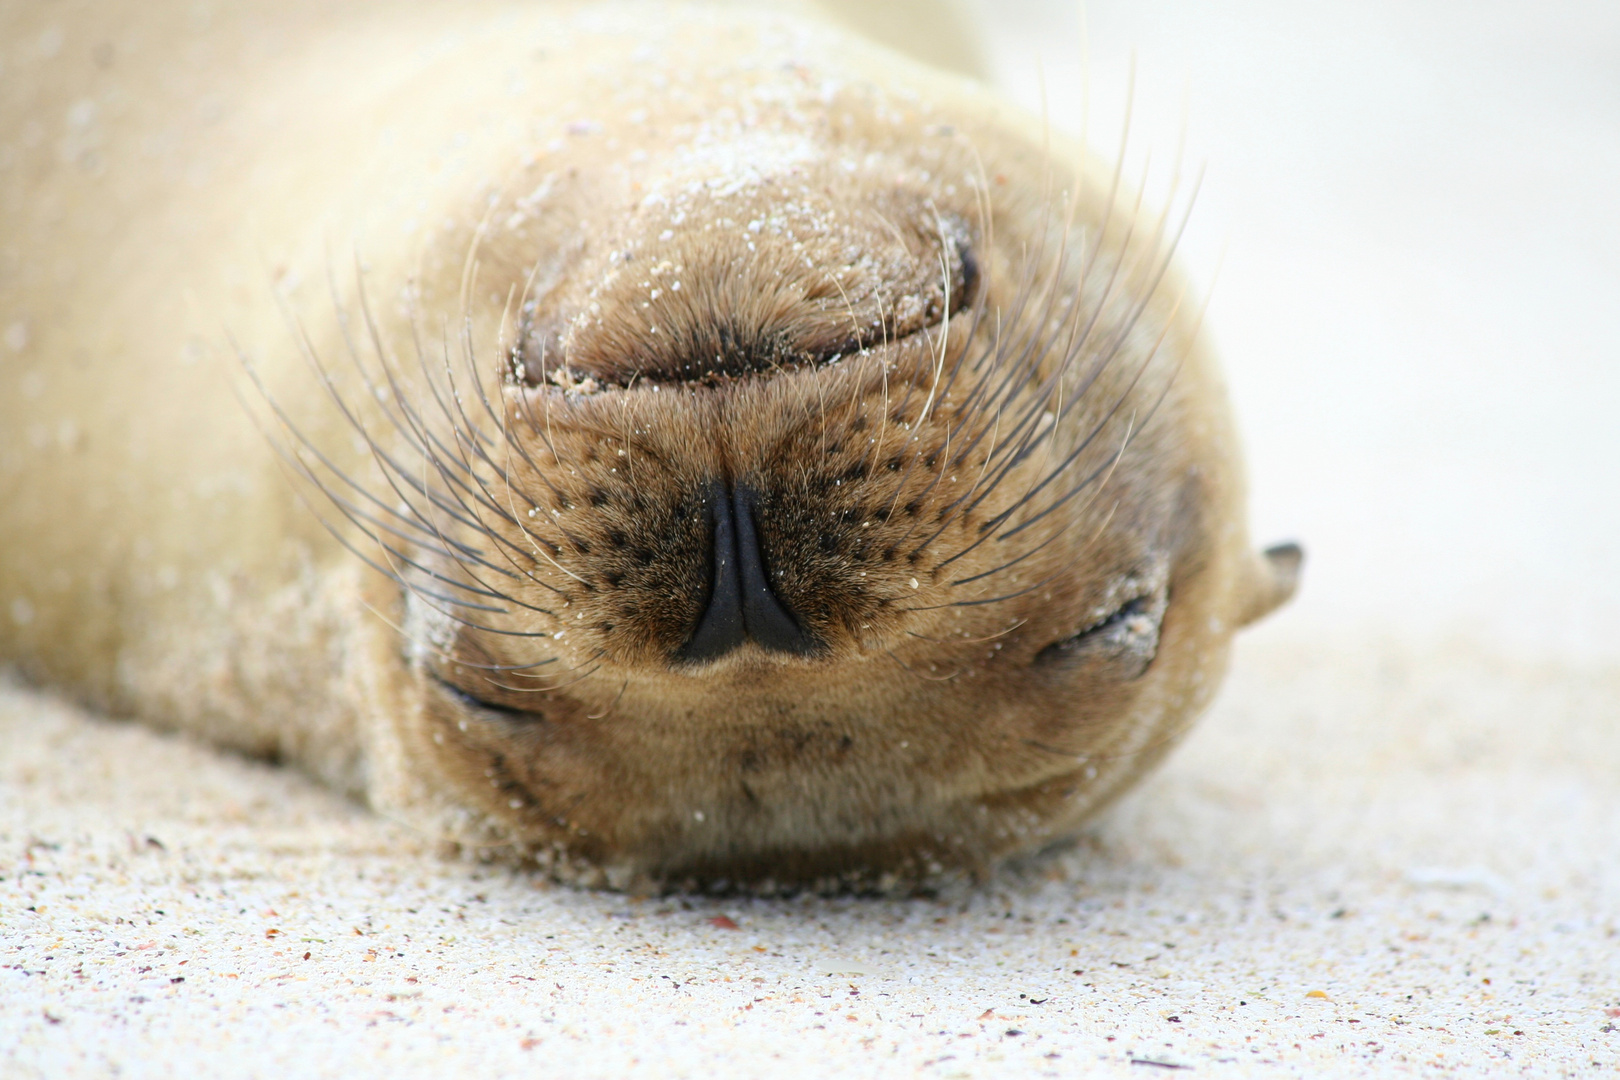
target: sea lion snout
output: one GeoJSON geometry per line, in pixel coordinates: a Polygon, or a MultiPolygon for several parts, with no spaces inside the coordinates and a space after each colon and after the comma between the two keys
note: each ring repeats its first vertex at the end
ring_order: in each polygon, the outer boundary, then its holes
{"type": "MultiPolygon", "coordinates": [[[[988,279],[976,250],[984,224],[968,183],[946,193],[888,165],[848,167],[832,148],[806,141],[801,154],[740,186],[710,163],[686,164],[681,152],[645,164],[632,210],[605,235],[573,235],[603,196],[590,177],[541,181],[551,205],[543,253],[526,226],[479,235],[479,250],[526,292],[514,319],[507,371],[505,428],[520,451],[489,484],[516,490],[521,510],[501,543],[550,594],[524,597],[524,613],[545,612],[562,623],[558,639],[583,670],[599,662],[617,670],[696,669],[751,644],[777,660],[817,660],[882,647],[900,630],[899,601],[913,598],[942,552],[938,515],[958,479],[938,476],[947,446],[977,423],[962,412],[963,390],[948,403],[943,362],[958,363],[988,279]]],[[[525,221],[521,195],[508,221],[525,221]]],[[[499,514],[477,516],[499,530],[499,514]]]]}
{"type": "Polygon", "coordinates": [[[723,380],[771,374],[823,364],[921,332],[971,304],[981,279],[969,206],[942,206],[932,193],[888,180],[880,185],[864,170],[830,169],[800,160],[785,174],[766,176],[738,191],[724,173],[698,172],[694,177],[665,162],[687,186],[677,186],[668,175],[644,180],[653,188],[609,236],[578,241],[545,289],[523,312],[515,365],[530,385],[589,378],[599,387],[625,388],[647,380],[714,385],[723,380]]]}

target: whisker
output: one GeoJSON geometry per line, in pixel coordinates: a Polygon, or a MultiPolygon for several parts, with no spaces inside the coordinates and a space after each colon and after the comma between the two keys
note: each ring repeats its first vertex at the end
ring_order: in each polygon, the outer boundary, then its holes
{"type": "MultiPolygon", "coordinates": [[[[415,636],[369,602],[363,596],[358,600],[366,610],[416,648],[436,656],[444,662],[480,670],[487,669],[498,670],[501,668],[484,665],[471,664],[447,652],[430,642],[415,636]]],[[[510,667],[511,671],[518,673],[553,662],[558,658],[554,657],[534,664],[510,667]]]]}
{"type": "Polygon", "coordinates": [[[936,638],[910,631],[906,632],[908,636],[933,643],[949,645],[960,644],[980,644],[1000,639],[1022,627],[1027,621],[1022,619],[1007,628],[994,634],[977,638],[936,638]]]}
{"type": "Polygon", "coordinates": [[[941,676],[924,675],[903,662],[889,649],[885,647],[883,651],[898,665],[909,674],[925,681],[936,682],[950,681],[960,676],[967,668],[959,668],[949,675],[941,676]]]}
{"type": "MultiPolygon", "coordinates": [[[[517,693],[554,693],[579,684],[601,670],[601,665],[597,665],[577,678],[565,683],[533,687],[517,687],[509,686],[489,680],[490,684],[506,691],[517,693]]],[[[599,650],[580,664],[559,674],[565,674],[575,671],[601,656],[603,652],[599,650]]]]}
{"type": "Polygon", "coordinates": [[[991,598],[956,601],[938,605],[920,606],[913,606],[900,609],[907,611],[925,611],[956,607],[971,607],[1003,602],[1023,596],[1045,587],[1066,574],[1079,563],[1090,546],[1102,533],[1118,507],[1117,501],[1088,543],[1079,547],[1070,560],[1056,571],[1025,589],[991,598]]]}
{"type": "Polygon", "coordinates": [[[587,719],[592,720],[602,720],[611,715],[619,702],[628,686],[629,679],[627,676],[621,685],[620,691],[618,693],[610,703],[605,711],[599,714],[587,714],[587,719]]]}

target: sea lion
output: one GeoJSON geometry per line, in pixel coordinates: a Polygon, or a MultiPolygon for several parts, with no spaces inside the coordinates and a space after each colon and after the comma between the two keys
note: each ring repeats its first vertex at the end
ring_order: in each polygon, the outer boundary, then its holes
{"type": "Polygon", "coordinates": [[[515,852],[588,883],[884,883],[968,871],[1063,838],[1158,760],[1215,693],[1232,633],[1291,595],[1299,549],[1249,550],[1237,440],[1198,313],[1169,264],[1175,226],[1089,157],[979,86],[791,13],[710,6],[485,5],[410,9],[356,5],[203,25],[191,10],[104,10],[93,25],[51,25],[39,11],[9,13],[0,311],[0,658],[101,708],[300,765],[393,815],[471,846],[515,852]]]}

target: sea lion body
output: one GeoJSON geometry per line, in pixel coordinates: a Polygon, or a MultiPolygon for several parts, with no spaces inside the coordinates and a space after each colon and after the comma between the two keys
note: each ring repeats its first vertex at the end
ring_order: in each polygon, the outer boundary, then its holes
{"type": "MultiPolygon", "coordinates": [[[[329,16],[318,33],[285,37],[137,21],[55,44],[101,74],[40,70],[1,118],[12,140],[0,318],[11,344],[0,382],[0,657],[103,708],[300,764],[392,814],[472,845],[513,849],[587,881],[875,881],[981,868],[1063,836],[1155,762],[1213,696],[1233,631],[1287,598],[1298,556],[1248,550],[1237,447],[1220,378],[1198,335],[1198,312],[1167,268],[1170,229],[1104,170],[965,78],[939,73],[811,21],[737,8],[496,6],[329,16]]],[[[49,26],[14,35],[49,47],[49,26]]]]}

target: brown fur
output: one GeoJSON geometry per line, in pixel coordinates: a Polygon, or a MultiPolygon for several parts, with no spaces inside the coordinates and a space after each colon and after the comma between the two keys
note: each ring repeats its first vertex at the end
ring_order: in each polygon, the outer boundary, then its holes
{"type": "MultiPolygon", "coordinates": [[[[1218,376],[1198,337],[1197,313],[1167,269],[1170,226],[1136,210],[1117,181],[971,85],[823,30],[771,16],[677,10],[642,28],[577,26],[524,105],[507,105],[488,73],[506,63],[504,30],[409,81],[366,83],[359,115],[412,116],[437,88],[467,113],[500,108],[502,136],[473,141],[466,178],[422,180],[451,125],[409,138],[348,178],[332,163],[290,189],[327,221],[345,205],[321,184],[360,184],[371,225],[419,212],[429,230],[413,249],[382,227],[346,271],[306,244],[289,263],[334,293],[323,305],[309,289],[233,328],[287,465],[338,541],[316,539],[264,494],[199,546],[158,537],[193,582],[237,567],[227,601],[192,583],[143,601],[138,571],[114,621],[160,626],[100,646],[120,674],[84,675],[72,619],[91,585],[36,603],[29,573],[49,552],[0,557],[0,584],[29,606],[0,646],[38,676],[252,750],[287,753],[396,814],[474,845],[501,845],[594,880],[869,881],[969,870],[1062,837],[1156,761],[1214,694],[1231,633],[1290,594],[1298,549],[1261,560],[1246,548],[1237,450],[1218,376]],[[720,582],[718,520],[754,529],[770,592],[794,629],[784,645],[762,635],[716,656],[695,647],[720,582]],[[259,556],[250,529],[299,541],[259,556]]],[[[234,441],[234,466],[269,485],[272,455],[234,441]]],[[[201,473],[206,443],[169,433],[175,467],[201,473]]],[[[263,134],[247,159],[298,160],[263,134]]],[[[35,508],[52,470],[41,466],[20,480],[35,508]]],[[[545,42],[548,14],[523,16],[545,42]]]]}

